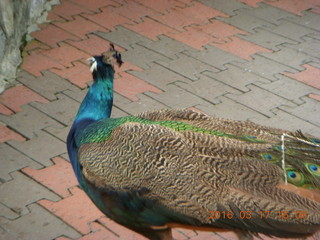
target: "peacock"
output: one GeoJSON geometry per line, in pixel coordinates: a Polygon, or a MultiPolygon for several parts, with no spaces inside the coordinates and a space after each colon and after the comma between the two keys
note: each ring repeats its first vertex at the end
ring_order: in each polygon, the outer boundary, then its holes
{"type": "Polygon", "coordinates": [[[235,231],[242,237],[249,239],[260,233],[278,237],[306,237],[317,233],[320,226],[320,140],[297,131],[291,132],[263,126],[247,121],[239,121],[216,118],[188,109],[166,109],[150,111],[133,116],[110,118],[113,101],[114,64],[122,65],[121,55],[112,44],[109,51],[89,59],[90,67],[94,81],[80,106],[67,138],[67,149],[73,169],[80,186],[100,210],[108,217],[122,225],[150,239],[172,239],[171,228],[178,226],[213,231],[235,231]]]}

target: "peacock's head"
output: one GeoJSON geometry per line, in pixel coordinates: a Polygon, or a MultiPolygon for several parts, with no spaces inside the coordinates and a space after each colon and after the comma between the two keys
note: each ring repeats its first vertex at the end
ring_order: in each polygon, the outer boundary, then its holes
{"type": "Polygon", "coordinates": [[[99,56],[94,56],[88,59],[88,60],[90,64],[90,70],[94,75],[97,73],[101,73],[102,74],[106,72],[106,71],[110,71],[114,72],[114,66],[116,63],[119,67],[121,66],[123,62],[121,58],[121,54],[115,50],[114,45],[110,43],[110,47],[109,51],[104,53],[99,56]]]}

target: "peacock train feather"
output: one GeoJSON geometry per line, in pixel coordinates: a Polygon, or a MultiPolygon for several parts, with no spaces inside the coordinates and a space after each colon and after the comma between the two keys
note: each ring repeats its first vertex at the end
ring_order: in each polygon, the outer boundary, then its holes
{"type": "Polygon", "coordinates": [[[316,233],[320,226],[320,162],[320,140],[298,132],[292,133],[247,122],[228,120],[211,117],[191,110],[165,110],[145,112],[138,115],[119,118],[110,118],[113,98],[114,63],[122,64],[121,55],[112,48],[109,52],[89,59],[94,81],[82,103],[67,138],[68,153],[76,176],[81,187],[104,214],[119,223],[151,239],[172,239],[170,227],[183,226],[211,229],[215,231],[230,229],[248,237],[261,233],[279,237],[305,237],[316,233]]]}

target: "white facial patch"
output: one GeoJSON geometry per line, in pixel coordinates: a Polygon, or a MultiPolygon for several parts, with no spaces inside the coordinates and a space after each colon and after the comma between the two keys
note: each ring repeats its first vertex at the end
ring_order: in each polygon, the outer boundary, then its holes
{"type": "Polygon", "coordinates": [[[92,72],[96,70],[97,70],[97,63],[95,58],[93,57],[90,58],[86,60],[90,63],[91,66],[90,69],[91,73],[92,72]]]}

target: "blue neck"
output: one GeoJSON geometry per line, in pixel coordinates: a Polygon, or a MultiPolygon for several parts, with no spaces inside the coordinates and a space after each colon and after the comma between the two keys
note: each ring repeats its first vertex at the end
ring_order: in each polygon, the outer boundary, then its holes
{"type": "Polygon", "coordinates": [[[88,92],[79,109],[75,119],[74,126],[82,121],[90,121],[88,122],[97,121],[106,118],[110,118],[113,101],[113,74],[108,76],[103,76],[94,74],[94,83],[90,88],[88,92]],[[106,78],[108,79],[103,79],[102,77],[106,78]]]}

